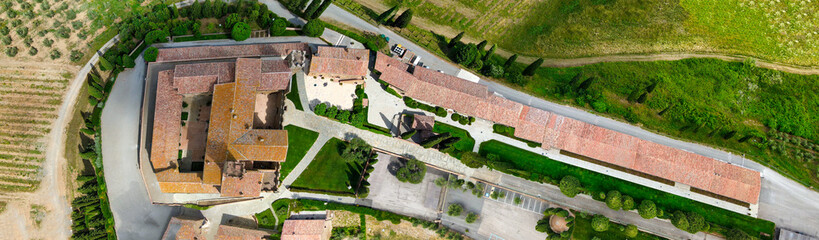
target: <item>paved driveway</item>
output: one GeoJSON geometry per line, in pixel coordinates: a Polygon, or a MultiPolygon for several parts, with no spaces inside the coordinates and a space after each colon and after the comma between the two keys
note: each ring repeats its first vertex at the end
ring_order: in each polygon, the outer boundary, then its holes
{"type": "Polygon", "coordinates": [[[151,204],[142,178],[137,167],[137,156],[141,99],[146,65],[141,56],[136,60],[136,67],[120,73],[102,115],[102,145],[105,175],[111,207],[116,225],[116,231],[119,239],[159,239],[164,231],[171,216],[180,207],[171,207],[151,204]]]}

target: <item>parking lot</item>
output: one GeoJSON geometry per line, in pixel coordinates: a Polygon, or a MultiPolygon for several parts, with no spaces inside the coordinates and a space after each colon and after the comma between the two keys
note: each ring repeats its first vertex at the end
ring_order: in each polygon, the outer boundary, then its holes
{"type": "Polygon", "coordinates": [[[368,180],[371,184],[370,193],[367,199],[373,201],[373,207],[380,209],[389,209],[401,214],[429,219],[436,219],[438,206],[441,192],[441,188],[434,184],[434,180],[444,175],[444,173],[429,167],[422,183],[418,184],[405,183],[398,181],[393,174],[400,165],[398,158],[384,154],[379,154],[378,161],[374,166],[375,169],[368,180]]]}

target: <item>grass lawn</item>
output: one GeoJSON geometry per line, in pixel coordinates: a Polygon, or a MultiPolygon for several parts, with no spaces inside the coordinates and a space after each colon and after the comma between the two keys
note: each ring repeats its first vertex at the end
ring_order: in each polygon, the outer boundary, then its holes
{"type": "Polygon", "coordinates": [[[602,240],[620,240],[624,239],[639,240],[644,240],[663,239],[661,238],[642,231],[634,238],[629,238],[619,229],[621,225],[611,222],[610,222],[608,230],[604,232],[597,232],[592,229],[591,224],[592,217],[590,216],[585,218],[577,216],[574,221],[574,225],[571,239],[576,240],[588,240],[596,237],[602,240]]]}
{"type": "Polygon", "coordinates": [[[348,185],[352,179],[358,179],[361,171],[361,166],[356,165],[352,165],[341,158],[340,154],[346,142],[336,138],[332,138],[323,146],[304,172],[296,180],[292,185],[293,187],[310,191],[315,191],[339,194],[344,195],[350,195],[354,194],[353,189],[348,189],[348,185]]]}
{"type": "Polygon", "coordinates": [[[463,152],[471,151],[474,149],[475,141],[467,131],[441,122],[436,121],[432,131],[436,133],[441,133],[450,132],[451,136],[460,138],[460,140],[454,144],[452,149],[446,152],[455,158],[459,158],[463,152]]]}
{"type": "Polygon", "coordinates": [[[280,175],[280,180],[284,180],[289,173],[295,168],[316,140],[319,134],[316,132],[293,125],[288,125],[283,128],[288,131],[288,149],[285,162],[281,164],[280,175]]]}
{"type": "Polygon", "coordinates": [[[301,101],[300,102],[299,89],[297,83],[297,78],[295,74],[292,76],[291,83],[291,87],[290,91],[286,94],[286,98],[292,101],[293,102],[296,109],[299,110],[303,111],[303,107],[301,101]]]}
{"type": "Polygon", "coordinates": [[[275,228],[276,224],[276,220],[271,209],[266,209],[265,211],[255,214],[255,216],[258,222],[258,225],[260,228],[271,229],[275,228]]]}
{"type": "Polygon", "coordinates": [[[415,9],[413,23],[421,28],[451,37],[461,31],[467,31],[467,36],[479,41],[485,39],[509,51],[525,55],[554,58],[567,58],[605,55],[665,52],[711,52],[748,55],[785,63],[805,65],[819,65],[819,48],[816,39],[809,39],[817,30],[811,26],[819,25],[819,18],[808,17],[819,10],[818,4],[789,4],[784,2],[762,1],[751,3],[747,1],[693,0],[668,0],[646,1],[614,0],[568,0],[542,1],[490,0],[423,1],[382,0],[353,0],[352,4],[339,3],[364,18],[372,18],[367,11],[354,9],[367,9],[362,4],[375,8],[375,16],[390,7],[401,4],[403,9],[410,8],[415,9]]]}
{"type": "MultiPolygon", "coordinates": [[[[645,199],[650,199],[669,214],[673,210],[679,210],[696,212],[702,215],[709,221],[728,228],[735,227],[743,230],[756,236],[758,232],[773,235],[774,223],[766,220],[754,218],[695,201],[682,197],[643,186],[623,180],[587,170],[550,159],[544,156],[505,144],[495,140],[491,140],[481,144],[479,153],[485,156],[489,153],[497,154],[504,161],[512,163],[515,169],[537,174],[558,180],[567,175],[571,175],[578,178],[584,188],[593,193],[602,191],[617,190],[623,194],[631,196],[638,202],[645,199]]],[[[518,176],[529,179],[531,176],[522,176],[518,172],[518,176]]]]}

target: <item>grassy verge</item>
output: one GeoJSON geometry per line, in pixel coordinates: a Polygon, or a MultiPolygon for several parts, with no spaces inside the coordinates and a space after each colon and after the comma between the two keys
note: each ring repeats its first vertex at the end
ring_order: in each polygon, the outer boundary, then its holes
{"type": "Polygon", "coordinates": [[[319,134],[316,132],[292,125],[288,125],[283,128],[288,131],[288,149],[285,162],[281,164],[280,175],[280,180],[284,180],[291,171],[295,168],[315,142],[319,134]]]}
{"type": "Polygon", "coordinates": [[[479,153],[483,155],[492,154],[499,156],[500,160],[511,164],[511,168],[506,170],[500,169],[499,170],[527,179],[547,179],[543,182],[555,184],[560,179],[568,175],[578,178],[586,191],[591,193],[604,192],[611,190],[619,190],[622,194],[631,196],[638,202],[642,200],[651,200],[667,213],[677,210],[696,212],[704,216],[707,221],[729,228],[734,227],[758,236],[762,233],[773,235],[774,223],[763,219],[758,219],[668,193],[657,190],[574,166],[550,159],[544,156],[493,140],[481,144],[479,153]]]}
{"type": "Polygon", "coordinates": [[[454,144],[452,148],[446,152],[450,155],[456,158],[460,158],[463,152],[472,152],[474,148],[475,141],[467,131],[441,122],[436,121],[433,128],[433,132],[438,133],[450,133],[452,137],[457,137],[461,139],[454,144]]]}
{"type": "Polygon", "coordinates": [[[300,98],[296,75],[293,75],[291,81],[291,85],[290,91],[286,94],[286,98],[290,100],[294,103],[295,108],[298,110],[303,111],[303,107],[300,98]]]}
{"type": "Polygon", "coordinates": [[[597,232],[593,230],[591,225],[592,217],[585,214],[579,214],[575,211],[576,217],[574,220],[574,225],[571,239],[576,240],[598,239],[603,240],[620,240],[624,239],[641,240],[650,240],[663,239],[645,232],[640,231],[636,237],[632,238],[627,237],[624,231],[619,230],[626,226],[610,222],[608,230],[604,232],[597,232]]]}
{"type": "Polygon", "coordinates": [[[342,149],[347,143],[336,138],[332,138],[323,146],[304,172],[298,177],[291,187],[301,190],[305,190],[313,192],[322,192],[354,195],[354,191],[347,188],[351,183],[360,178],[361,166],[354,163],[349,163],[342,158],[340,154],[342,149]]]}
{"type": "Polygon", "coordinates": [[[118,30],[114,27],[109,27],[93,40],[89,43],[89,47],[87,51],[83,56],[77,63],[85,63],[93,57],[93,55],[97,53],[97,51],[101,49],[110,39],[114,37],[118,34],[118,30]]]}

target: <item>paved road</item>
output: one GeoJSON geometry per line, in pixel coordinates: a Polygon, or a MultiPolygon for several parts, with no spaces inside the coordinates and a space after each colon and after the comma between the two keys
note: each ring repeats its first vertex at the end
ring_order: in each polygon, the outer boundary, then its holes
{"type": "MultiPolygon", "coordinates": [[[[605,128],[620,132],[665,145],[681,149],[762,172],[762,189],[760,200],[759,217],[773,221],[780,227],[792,229],[819,237],[819,218],[815,218],[819,213],[819,194],[792,180],[786,178],[773,170],[740,156],[699,144],[681,141],[657,134],[626,123],[595,115],[584,110],[546,101],[512,89],[500,84],[482,79],[480,83],[488,86],[490,90],[510,99],[527,105],[573,118],[605,128]],[[810,218],[792,217],[784,218],[781,216],[815,216],[810,218]]],[[[433,69],[441,70],[446,73],[454,75],[459,71],[458,67],[440,58],[388,29],[374,26],[354,15],[332,4],[321,17],[341,22],[361,30],[375,32],[383,34],[390,38],[390,45],[397,43],[406,46],[423,58],[421,62],[433,69]]],[[[278,14],[288,11],[280,6],[268,4],[269,8],[278,14]]]]}

